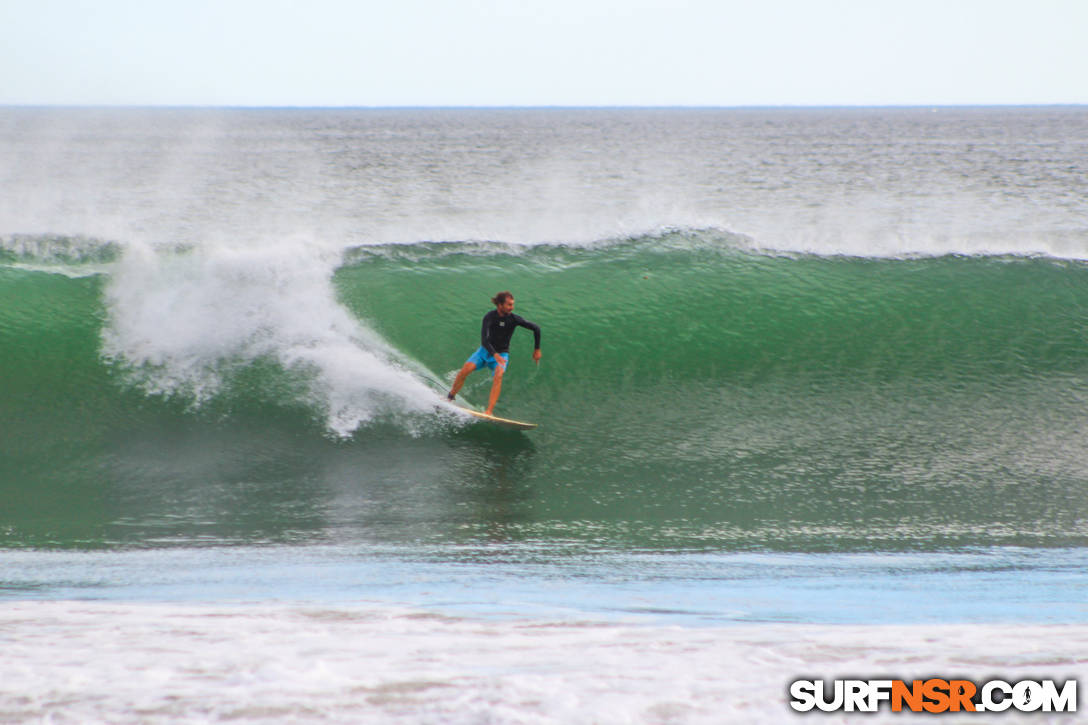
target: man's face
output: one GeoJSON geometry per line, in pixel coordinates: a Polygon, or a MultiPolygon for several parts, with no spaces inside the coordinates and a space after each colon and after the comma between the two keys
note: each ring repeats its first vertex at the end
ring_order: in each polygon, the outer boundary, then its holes
{"type": "Polygon", "coordinates": [[[514,297],[509,297],[502,303],[498,306],[498,310],[501,316],[505,316],[510,314],[513,310],[515,305],[514,297]]]}

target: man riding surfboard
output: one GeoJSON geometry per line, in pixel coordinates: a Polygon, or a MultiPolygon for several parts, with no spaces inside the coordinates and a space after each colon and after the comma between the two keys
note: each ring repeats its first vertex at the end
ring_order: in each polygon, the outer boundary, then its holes
{"type": "Polygon", "coordinates": [[[541,330],[539,326],[513,313],[515,301],[511,291],[499,292],[491,301],[496,307],[483,316],[481,335],[481,346],[465,363],[459,372],[447,397],[452,402],[470,373],[479,368],[488,367],[493,371],[493,379],[486,414],[491,416],[501,391],[502,378],[508,361],[510,340],[517,327],[524,327],[534,332],[534,350],[532,355],[533,361],[539,363],[541,356],[540,344],[541,338],[541,330]]]}

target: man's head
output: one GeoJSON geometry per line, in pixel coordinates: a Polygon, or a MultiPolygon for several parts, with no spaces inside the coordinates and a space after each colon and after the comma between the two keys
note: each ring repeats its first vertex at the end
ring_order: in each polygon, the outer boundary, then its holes
{"type": "Polygon", "coordinates": [[[495,296],[491,301],[496,307],[500,315],[504,316],[510,314],[514,308],[514,298],[511,292],[507,291],[502,291],[495,296]]]}

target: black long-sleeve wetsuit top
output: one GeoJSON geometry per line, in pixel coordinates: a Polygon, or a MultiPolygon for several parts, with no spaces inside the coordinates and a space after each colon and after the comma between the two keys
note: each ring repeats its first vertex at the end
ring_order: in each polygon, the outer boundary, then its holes
{"type": "Polygon", "coordinates": [[[481,335],[481,345],[492,355],[509,351],[510,340],[516,328],[520,326],[532,330],[534,334],[534,349],[540,349],[541,329],[538,325],[512,313],[505,316],[500,316],[497,310],[491,310],[483,317],[481,335]]]}

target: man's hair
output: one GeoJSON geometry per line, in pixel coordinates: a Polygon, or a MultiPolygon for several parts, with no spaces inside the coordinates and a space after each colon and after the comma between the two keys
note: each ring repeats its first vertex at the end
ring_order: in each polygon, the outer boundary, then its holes
{"type": "Polygon", "coordinates": [[[508,291],[502,291],[490,300],[496,306],[504,304],[506,300],[513,297],[512,293],[508,291]]]}

